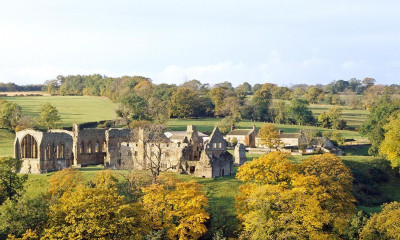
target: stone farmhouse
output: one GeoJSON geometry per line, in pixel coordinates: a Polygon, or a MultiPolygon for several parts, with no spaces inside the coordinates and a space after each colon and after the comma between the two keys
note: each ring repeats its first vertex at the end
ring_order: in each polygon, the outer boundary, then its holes
{"type": "MultiPolygon", "coordinates": [[[[92,128],[80,129],[78,124],[74,124],[72,131],[60,130],[52,130],[48,132],[42,132],[34,130],[25,130],[17,132],[14,147],[15,157],[22,160],[21,173],[45,173],[60,170],[72,166],[81,167],[89,165],[103,165],[107,168],[116,169],[133,169],[142,170],[147,169],[158,160],[162,169],[202,177],[211,178],[233,174],[233,157],[227,150],[227,143],[218,128],[215,128],[208,140],[204,141],[199,135],[194,126],[189,125],[185,134],[174,134],[182,137],[167,138],[161,142],[144,142],[143,129],[139,131],[136,137],[130,129],[102,128],[98,129],[92,128]]],[[[237,150],[239,162],[244,162],[244,148],[237,150]]]]}
{"type": "Polygon", "coordinates": [[[234,125],[231,127],[231,131],[226,135],[226,140],[230,143],[232,143],[236,138],[237,142],[238,143],[243,144],[247,147],[256,147],[256,139],[257,133],[255,125],[250,129],[236,129],[234,125]]]}
{"type": "MultiPolygon", "coordinates": [[[[302,132],[298,133],[284,133],[280,131],[279,139],[280,141],[280,146],[277,148],[288,153],[305,154],[309,154],[323,152],[332,153],[338,155],[342,155],[343,151],[339,148],[335,146],[328,138],[324,137],[315,137],[309,141],[302,132]]],[[[258,150],[251,148],[257,148],[260,150],[268,148],[262,144],[261,145],[261,140],[256,130],[255,126],[253,126],[253,129],[235,129],[233,126],[231,131],[226,135],[226,139],[230,144],[235,139],[241,144],[248,148],[252,149],[253,152],[258,150]]]]}
{"type": "MultiPolygon", "coordinates": [[[[297,147],[303,144],[306,144],[306,141],[304,135],[300,133],[283,133],[281,130],[280,133],[279,138],[281,143],[281,147],[297,147]]],[[[264,148],[267,146],[263,146],[261,143],[261,141],[260,137],[257,136],[255,139],[256,142],[256,146],[259,148],[264,148]]]]}

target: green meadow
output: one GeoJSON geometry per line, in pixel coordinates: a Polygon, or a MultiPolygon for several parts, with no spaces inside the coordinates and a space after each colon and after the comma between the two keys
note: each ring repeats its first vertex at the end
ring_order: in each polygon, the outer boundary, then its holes
{"type": "Polygon", "coordinates": [[[72,126],[73,123],[80,123],[115,119],[116,117],[115,109],[117,108],[117,104],[105,98],[89,96],[36,96],[32,97],[28,96],[26,97],[2,97],[0,98],[17,104],[21,106],[24,113],[34,117],[38,117],[40,113],[39,108],[44,104],[48,102],[57,108],[61,117],[60,127],[72,126]]]}
{"type": "MultiPolygon", "coordinates": [[[[348,107],[344,106],[340,106],[341,110],[342,108],[343,119],[347,121],[348,125],[349,126],[355,128],[359,128],[360,125],[367,119],[369,112],[368,110],[359,110],[349,109],[348,107]]],[[[318,115],[329,110],[329,108],[335,107],[334,105],[320,104],[311,104],[310,107],[313,113],[314,117],[318,118],[318,115]]]]}

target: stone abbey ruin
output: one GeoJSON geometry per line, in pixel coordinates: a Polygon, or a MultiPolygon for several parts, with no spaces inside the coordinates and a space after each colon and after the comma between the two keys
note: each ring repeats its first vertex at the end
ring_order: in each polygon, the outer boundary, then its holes
{"type": "MultiPolygon", "coordinates": [[[[103,165],[107,168],[114,169],[126,169],[145,170],[157,163],[162,170],[188,174],[199,177],[211,178],[233,174],[233,168],[234,164],[233,157],[227,150],[228,144],[217,127],[209,137],[198,132],[194,126],[188,125],[186,132],[173,132],[166,135],[164,141],[146,141],[144,129],[135,132],[129,129],[111,128],[88,128],[80,129],[79,125],[74,124],[72,131],[62,130],[51,130],[47,132],[32,130],[25,130],[17,132],[14,146],[15,158],[22,160],[22,167],[20,172],[40,174],[60,170],[71,166],[80,167],[91,165],[103,165]]],[[[245,163],[245,147],[239,144],[235,150],[237,165],[245,163]]]]}

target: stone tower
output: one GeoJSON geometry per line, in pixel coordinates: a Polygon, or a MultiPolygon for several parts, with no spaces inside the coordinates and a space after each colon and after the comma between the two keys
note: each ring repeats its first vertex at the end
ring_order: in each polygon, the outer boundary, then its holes
{"type": "Polygon", "coordinates": [[[235,164],[236,166],[240,166],[244,164],[247,160],[247,158],[245,152],[245,148],[244,144],[238,143],[235,148],[235,153],[234,151],[235,157],[235,164]]]}

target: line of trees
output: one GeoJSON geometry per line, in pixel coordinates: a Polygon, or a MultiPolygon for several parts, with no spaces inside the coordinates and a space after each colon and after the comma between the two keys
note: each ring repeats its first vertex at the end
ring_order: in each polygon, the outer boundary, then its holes
{"type": "Polygon", "coordinates": [[[42,91],[42,90],[44,86],[43,84],[36,84],[22,85],[18,85],[14,83],[1,83],[0,81],[0,92],[16,92],[35,91],[42,91]]]}

